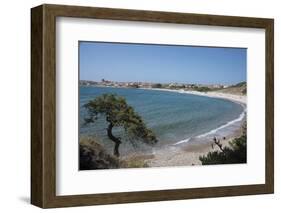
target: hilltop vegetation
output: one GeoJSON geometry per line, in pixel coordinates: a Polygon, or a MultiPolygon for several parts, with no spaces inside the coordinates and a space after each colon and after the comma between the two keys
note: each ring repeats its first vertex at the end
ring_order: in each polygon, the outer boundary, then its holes
{"type": "Polygon", "coordinates": [[[217,90],[218,92],[227,93],[238,95],[246,95],[247,93],[247,83],[245,82],[240,82],[240,83],[233,85],[223,89],[217,90]]]}

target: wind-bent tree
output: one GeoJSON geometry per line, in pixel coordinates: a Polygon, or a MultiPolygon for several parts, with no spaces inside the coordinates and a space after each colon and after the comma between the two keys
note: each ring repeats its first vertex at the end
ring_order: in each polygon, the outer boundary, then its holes
{"type": "Polygon", "coordinates": [[[110,140],[114,142],[115,145],[113,154],[118,157],[120,155],[119,151],[119,147],[122,142],[120,137],[114,136],[112,131],[114,127],[122,127],[127,135],[131,141],[140,141],[144,143],[153,145],[157,142],[157,138],[151,130],[147,128],[145,124],[142,120],[140,116],[136,113],[132,107],[127,104],[125,98],[112,94],[104,94],[90,101],[83,106],[87,109],[89,117],[88,116],[85,120],[86,123],[93,123],[99,118],[105,118],[108,123],[107,131],[107,135],[110,140]]]}

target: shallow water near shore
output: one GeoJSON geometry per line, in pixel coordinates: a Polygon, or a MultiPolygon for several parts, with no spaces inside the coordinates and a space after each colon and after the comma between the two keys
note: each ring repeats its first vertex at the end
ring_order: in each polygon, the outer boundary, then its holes
{"type": "MultiPolygon", "coordinates": [[[[106,123],[103,118],[99,120],[94,124],[84,126],[84,119],[87,114],[83,106],[87,102],[102,94],[111,93],[125,97],[127,101],[143,119],[147,126],[153,130],[159,140],[158,144],[153,148],[143,145],[135,147],[128,143],[123,143],[120,147],[121,155],[130,154],[137,152],[143,152],[148,153],[169,146],[181,146],[185,143],[191,142],[202,142],[210,140],[215,136],[219,137],[223,137],[230,134],[241,126],[242,119],[244,118],[244,106],[225,99],[213,98],[202,96],[165,91],[148,90],[140,89],[117,88],[101,87],[80,87],[80,107],[79,111],[80,125],[80,137],[87,136],[93,137],[96,141],[100,143],[111,153],[113,148],[113,143],[107,139],[106,132],[106,123]]],[[[125,134],[119,129],[115,129],[113,133],[117,135],[126,140],[125,134]]]]}

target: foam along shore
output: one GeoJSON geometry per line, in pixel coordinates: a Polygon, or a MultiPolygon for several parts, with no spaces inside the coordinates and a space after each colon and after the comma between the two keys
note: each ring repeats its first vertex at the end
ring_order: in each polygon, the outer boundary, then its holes
{"type": "MultiPolygon", "coordinates": [[[[208,155],[208,152],[220,151],[217,146],[213,145],[213,140],[208,143],[192,143],[194,142],[185,143],[179,147],[175,146],[171,146],[166,148],[162,150],[155,151],[153,158],[145,160],[149,167],[158,167],[181,166],[188,166],[203,165],[199,159],[200,156],[208,155]]],[[[242,128],[237,130],[231,135],[220,141],[223,147],[229,146],[229,142],[238,137],[242,136],[242,128]]]]}
{"type": "Polygon", "coordinates": [[[177,90],[170,89],[152,88],[142,88],[140,89],[154,90],[172,92],[183,93],[188,94],[204,96],[209,97],[226,99],[231,101],[240,103],[246,105],[247,103],[247,96],[243,95],[238,95],[226,93],[218,92],[214,91],[208,92],[190,91],[182,90],[183,89],[177,90]]]}
{"type": "Polygon", "coordinates": [[[191,91],[177,90],[163,89],[153,88],[150,90],[157,90],[162,91],[175,92],[189,94],[225,99],[243,105],[244,110],[239,117],[232,121],[230,121],[226,124],[218,128],[207,133],[205,133],[196,137],[197,140],[192,142],[189,138],[178,142],[174,144],[176,146],[171,146],[167,147],[162,150],[158,150],[154,152],[154,158],[149,159],[147,162],[150,167],[167,166],[174,166],[201,165],[199,157],[203,155],[207,155],[208,152],[218,150],[218,147],[212,145],[214,141],[210,140],[207,142],[200,143],[200,139],[205,137],[213,133],[237,122],[241,125],[237,128],[227,135],[224,135],[223,139],[220,138],[223,146],[229,146],[229,142],[238,137],[242,136],[242,125],[245,118],[247,103],[247,97],[242,95],[237,95],[225,93],[215,92],[203,92],[191,91]]]}

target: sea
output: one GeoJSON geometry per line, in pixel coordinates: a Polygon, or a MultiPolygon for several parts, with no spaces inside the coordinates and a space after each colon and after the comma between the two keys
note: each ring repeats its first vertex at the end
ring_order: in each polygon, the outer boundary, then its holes
{"type": "Polygon", "coordinates": [[[147,127],[151,129],[155,134],[158,140],[157,144],[152,147],[144,144],[138,141],[133,143],[128,140],[124,131],[122,128],[114,128],[113,132],[116,136],[121,137],[123,142],[120,147],[120,155],[126,155],[136,153],[149,153],[168,146],[182,146],[193,141],[200,143],[210,141],[214,137],[223,137],[227,136],[240,127],[243,119],[245,119],[245,106],[225,99],[175,92],[133,88],[94,87],[79,86],[79,138],[86,137],[90,137],[102,145],[109,153],[113,153],[113,147],[114,143],[107,138],[106,132],[107,124],[104,118],[102,117],[92,124],[85,124],[84,120],[87,116],[87,112],[84,105],[98,96],[109,93],[118,95],[126,98],[127,103],[134,108],[137,113],[141,116],[147,127]]]}

